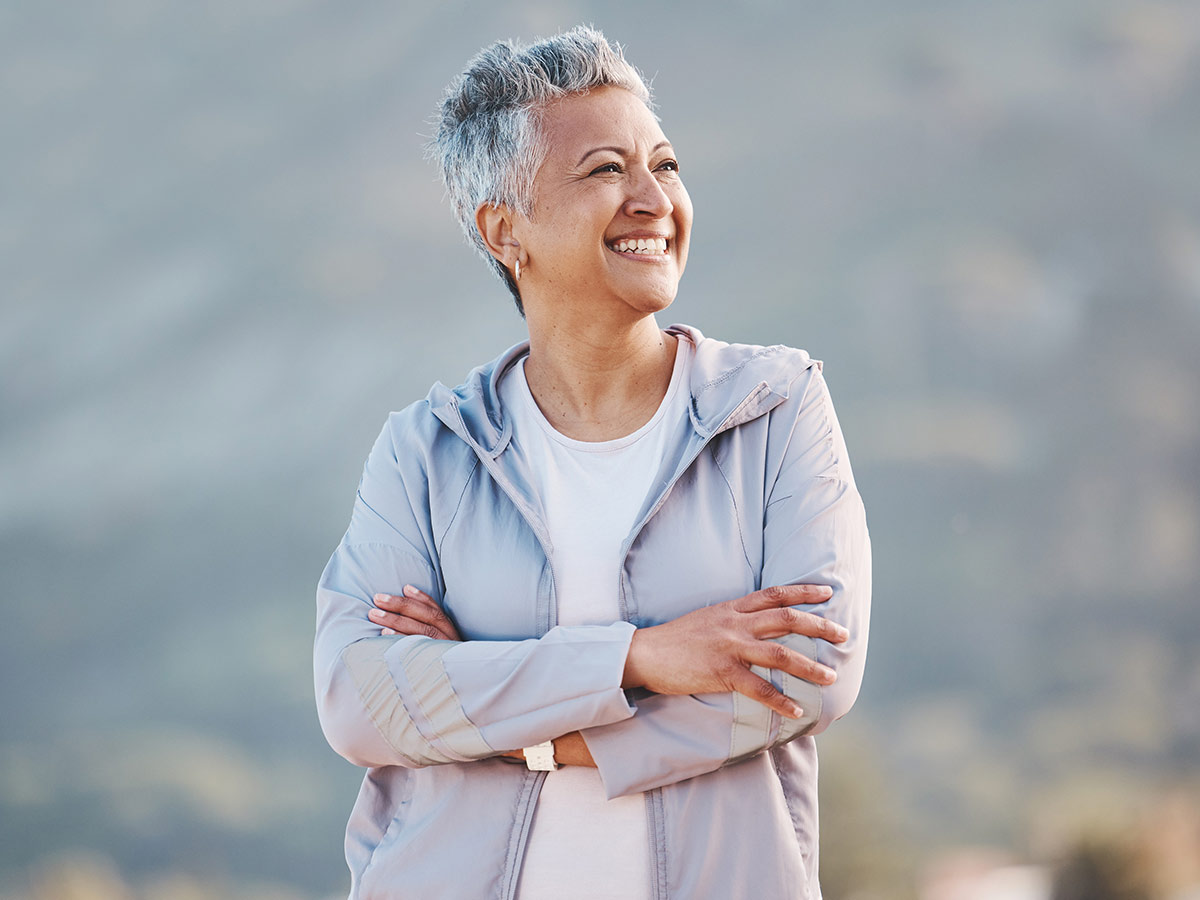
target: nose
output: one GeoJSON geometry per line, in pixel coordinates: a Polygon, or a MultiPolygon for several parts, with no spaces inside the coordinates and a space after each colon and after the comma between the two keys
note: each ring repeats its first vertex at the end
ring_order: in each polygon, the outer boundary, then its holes
{"type": "Polygon", "coordinates": [[[630,182],[630,195],[626,203],[626,212],[633,216],[647,216],[655,218],[663,218],[670,215],[674,209],[674,204],[661,183],[649,168],[640,168],[630,182]]]}

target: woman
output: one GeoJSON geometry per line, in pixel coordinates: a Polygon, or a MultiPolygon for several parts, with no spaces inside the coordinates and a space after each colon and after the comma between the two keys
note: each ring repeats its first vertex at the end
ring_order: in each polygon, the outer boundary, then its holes
{"type": "Polygon", "coordinates": [[[641,78],[601,34],[582,27],[523,49],[502,42],[482,51],[446,94],[436,145],[450,197],[468,236],[511,291],[528,324],[529,341],[472,372],[458,389],[436,385],[425,400],[391,416],[366,464],[348,532],[325,569],[319,589],[315,666],[320,721],[333,748],[368,771],[346,832],[353,898],[818,898],[815,734],[848,710],[858,690],[867,638],[869,547],[863,511],[818,363],[797,349],[722,344],[684,325],[661,330],[655,317],[673,301],[687,257],[693,209],[641,78]]]}

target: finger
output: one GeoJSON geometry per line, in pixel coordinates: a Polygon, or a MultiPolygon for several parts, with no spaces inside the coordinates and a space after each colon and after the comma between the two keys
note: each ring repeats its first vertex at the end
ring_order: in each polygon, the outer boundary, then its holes
{"type": "Polygon", "coordinates": [[[409,585],[404,588],[405,596],[378,594],[374,598],[377,607],[406,616],[436,627],[456,640],[460,639],[456,626],[442,608],[428,595],[409,585]]]}
{"type": "Polygon", "coordinates": [[[424,601],[436,605],[436,603],[430,595],[410,584],[404,586],[403,592],[406,597],[424,601]]]}
{"type": "Polygon", "coordinates": [[[374,599],[376,606],[391,612],[397,612],[432,623],[440,618],[445,618],[444,614],[435,602],[395,595],[377,594],[374,599]]]}
{"type": "Polygon", "coordinates": [[[747,595],[739,600],[738,607],[743,611],[755,611],[763,609],[786,607],[803,603],[822,603],[830,599],[833,594],[832,588],[825,585],[801,584],[803,585],[773,585],[747,595]]]}
{"type": "Polygon", "coordinates": [[[755,675],[747,669],[739,669],[740,674],[734,675],[731,689],[761,703],[781,715],[790,718],[800,718],[804,714],[801,708],[769,682],[755,675]]]}
{"type": "Polygon", "coordinates": [[[461,640],[455,625],[428,595],[409,586],[404,589],[417,594],[420,598],[380,594],[375,595],[376,608],[368,611],[370,618],[377,623],[384,624],[403,634],[418,634],[438,639],[461,640]]]}
{"type": "Polygon", "coordinates": [[[429,596],[410,586],[406,586],[402,595],[395,595],[383,593],[375,594],[373,598],[377,605],[394,608],[426,609],[433,611],[441,612],[441,606],[429,596]]]}
{"type": "Polygon", "coordinates": [[[751,632],[757,638],[776,638],[791,634],[797,634],[821,639],[834,643],[841,643],[849,639],[849,631],[843,626],[827,618],[792,607],[759,611],[753,614],[753,625],[751,632]]]}
{"type": "Polygon", "coordinates": [[[833,683],[837,677],[835,671],[784,645],[773,641],[751,641],[744,646],[739,655],[745,663],[785,672],[797,678],[819,685],[828,685],[833,683]]]}
{"type": "Polygon", "coordinates": [[[372,609],[367,613],[371,621],[387,630],[403,635],[417,635],[440,640],[459,640],[456,636],[435,625],[417,619],[378,609],[372,609]]]}

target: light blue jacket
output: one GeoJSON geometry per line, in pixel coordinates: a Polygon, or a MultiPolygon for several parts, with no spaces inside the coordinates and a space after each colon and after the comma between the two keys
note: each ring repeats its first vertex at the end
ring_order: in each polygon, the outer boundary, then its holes
{"type": "Polygon", "coordinates": [[[610,798],[643,791],[652,850],[651,895],[658,900],[818,900],[817,758],[813,736],[849,710],[859,690],[868,635],[870,551],[864,512],[818,362],[795,349],[724,344],[685,326],[672,326],[696,343],[688,420],[679,422],[657,479],[626,542],[623,565],[613,576],[623,620],[606,626],[557,626],[553,550],[530,474],[510,447],[511,423],[498,403],[498,381],[528,345],[514,347],[453,390],[436,384],[426,399],[391,415],[366,464],[349,527],[320,580],[315,655],[316,694],[323,731],[336,752],[367,770],[345,839],[353,900],[513,898],[533,810],[546,775],[495,755],[581,730],[610,798]],[[787,582],[831,585],[835,595],[812,610],[848,627],[851,639],[840,645],[794,635],[784,642],[835,670],[839,678],[828,688],[758,668],[806,711],[802,720],[785,719],[738,693],[672,696],[620,689],[624,661],[634,628],[659,624],[700,607],[787,582]],[[375,592],[399,593],[408,582],[429,592],[453,616],[465,640],[459,643],[412,636],[382,636],[366,616],[375,592]]]}

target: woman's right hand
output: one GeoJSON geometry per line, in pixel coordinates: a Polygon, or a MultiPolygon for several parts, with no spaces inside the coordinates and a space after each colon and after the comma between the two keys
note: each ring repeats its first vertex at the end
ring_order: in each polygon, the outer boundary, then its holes
{"type": "Polygon", "coordinates": [[[820,685],[830,685],[836,678],[834,671],[771,639],[795,633],[839,644],[849,638],[849,632],[837,623],[794,607],[800,604],[822,603],[832,598],[832,589],[822,585],[786,585],[768,587],[745,596],[694,611],[661,625],[635,630],[626,662],[622,687],[643,687],[660,694],[690,694],[731,691],[741,693],[788,717],[799,718],[804,712],[775,686],[750,671],[751,665],[787,672],[795,677],[820,685]]]}
{"type": "MultiPolygon", "coordinates": [[[[836,676],[832,670],[771,639],[795,633],[840,644],[850,636],[844,627],[820,616],[793,608],[797,605],[821,603],[831,598],[833,589],[822,585],[785,585],[765,588],[743,597],[693,611],[665,624],[635,630],[626,661],[622,684],[623,688],[643,687],[661,694],[689,694],[732,691],[741,693],[788,717],[799,718],[804,712],[772,684],[749,671],[751,665],[777,669],[819,685],[831,684],[836,676]]],[[[462,640],[453,622],[428,594],[406,585],[403,595],[376,594],[370,616],[385,634],[416,634],[440,640],[462,640]]]]}

